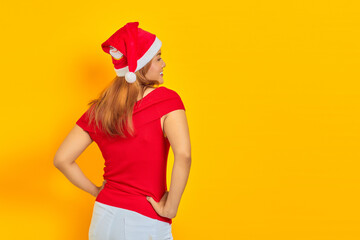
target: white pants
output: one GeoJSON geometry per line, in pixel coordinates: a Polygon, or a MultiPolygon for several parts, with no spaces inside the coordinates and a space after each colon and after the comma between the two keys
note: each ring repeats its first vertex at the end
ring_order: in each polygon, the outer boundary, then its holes
{"type": "Polygon", "coordinates": [[[89,232],[89,240],[173,240],[171,224],[155,219],[143,215],[134,211],[129,210],[112,206],[95,201],[93,211],[89,232]]]}

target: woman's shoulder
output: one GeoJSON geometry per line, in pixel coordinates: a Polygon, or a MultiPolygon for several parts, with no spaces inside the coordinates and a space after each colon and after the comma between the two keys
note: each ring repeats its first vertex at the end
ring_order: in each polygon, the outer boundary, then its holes
{"type": "Polygon", "coordinates": [[[175,106],[179,106],[183,108],[185,108],[184,107],[181,96],[180,96],[176,90],[162,86],[162,90],[158,89],[163,92],[159,94],[160,96],[159,98],[166,101],[163,101],[165,105],[175,106]]]}
{"type": "Polygon", "coordinates": [[[161,92],[164,93],[165,96],[172,97],[177,97],[180,95],[175,90],[164,86],[160,86],[159,88],[158,86],[159,91],[163,91],[161,92]]]}
{"type": "Polygon", "coordinates": [[[142,103],[146,105],[149,104],[149,105],[162,104],[171,101],[175,100],[176,101],[181,101],[181,99],[178,93],[174,90],[164,86],[160,86],[160,87],[151,88],[147,91],[149,92],[143,97],[143,100],[148,104],[142,103]]]}

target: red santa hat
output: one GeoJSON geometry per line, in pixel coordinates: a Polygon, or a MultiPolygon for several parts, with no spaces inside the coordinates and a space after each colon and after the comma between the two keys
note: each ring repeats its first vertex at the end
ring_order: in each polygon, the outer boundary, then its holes
{"type": "Polygon", "coordinates": [[[125,76],[126,82],[132,83],[136,81],[136,77],[135,72],[144,67],[147,63],[151,61],[155,54],[160,50],[162,43],[155,35],[139,28],[138,29],[139,22],[130,22],[118,30],[107,40],[101,45],[103,51],[111,55],[115,70],[117,76],[125,76]]]}

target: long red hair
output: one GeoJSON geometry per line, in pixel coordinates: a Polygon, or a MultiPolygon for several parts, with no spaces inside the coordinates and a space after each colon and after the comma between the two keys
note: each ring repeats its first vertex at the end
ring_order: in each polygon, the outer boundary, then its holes
{"type": "Polygon", "coordinates": [[[154,87],[159,85],[159,81],[147,79],[145,76],[151,65],[151,61],[135,73],[138,80],[133,83],[128,83],[125,79],[125,77],[116,76],[105,89],[102,90],[97,99],[93,99],[88,103],[89,107],[87,113],[89,117],[89,126],[94,120],[96,124],[96,127],[100,129],[100,121],[101,123],[101,131],[105,133],[108,136],[112,137],[119,136],[125,139],[128,133],[132,137],[134,134],[134,128],[132,120],[133,108],[137,101],[139,93],[140,93],[142,97],[146,89],[150,87],[154,87]]]}

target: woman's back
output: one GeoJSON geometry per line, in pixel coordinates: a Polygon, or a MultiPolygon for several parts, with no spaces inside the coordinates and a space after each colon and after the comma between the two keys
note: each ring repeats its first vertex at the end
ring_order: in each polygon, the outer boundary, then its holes
{"type": "Polygon", "coordinates": [[[161,119],[169,113],[176,110],[185,110],[184,105],[179,95],[174,91],[163,86],[151,90],[141,99],[135,103],[132,117],[135,131],[134,137],[122,138],[109,138],[99,131],[95,131],[95,125],[88,126],[88,119],[86,111],[76,123],[82,128],[89,133],[90,137],[96,142],[103,155],[105,162],[104,172],[103,176],[107,183],[102,191],[97,195],[96,201],[113,206],[135,211],[149,217],[172,224],[172,219],[159,216],[145,197],[150,196],[158,202],[167,190],[166,179],[167,159],[170,145],[169,140],[164,136],[161,124],[161,119]]]}

